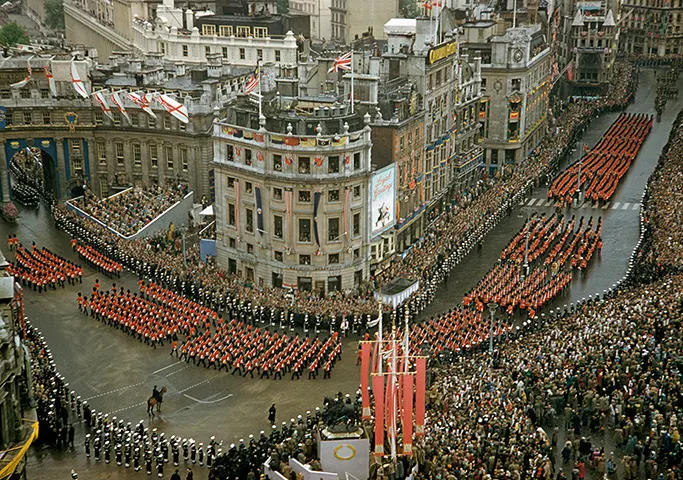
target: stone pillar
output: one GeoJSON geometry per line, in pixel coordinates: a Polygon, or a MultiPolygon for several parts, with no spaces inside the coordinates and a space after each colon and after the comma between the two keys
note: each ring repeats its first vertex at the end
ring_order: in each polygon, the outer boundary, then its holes
{"type": "Polygon", "coordinates": [[[0,178],[2,194],[2,202],[5,203],[10,201],[9,171],[7,167],[7,162],[5,149],[3,144],[0,150],[0,178]]]}
{"type": "Polygon", "coordinates": [[[142,172],[142,180],[145,187],[150,185],[149,173],[150,169],[149,160],[149,146],[148,142],[144,141],[141,144],[141,150],[142,172]]]}
{"type": "Polygon", "coordinates": [[[55,137],[54,140],[56,145],[57,159],[57,167],[58,185],[57,200],[67,197],[67,192],[68,188],[67,184],[64,153],[64,137],[55,137]]]}

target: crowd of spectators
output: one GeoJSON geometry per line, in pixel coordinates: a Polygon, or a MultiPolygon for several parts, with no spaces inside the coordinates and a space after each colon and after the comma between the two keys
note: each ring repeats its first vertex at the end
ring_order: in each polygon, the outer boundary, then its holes
{"type": "Polygon", "coordinates": [[[188,191],[188,186],[180,183],[177,187],[163,188],[159,186],[139,187],[133,187],[114,196],[98,199],[89,189],[77,203],[79,208],[108,227],[124,236],[130,236],[136,233],[177,202],[183,199],[188,191]]]}

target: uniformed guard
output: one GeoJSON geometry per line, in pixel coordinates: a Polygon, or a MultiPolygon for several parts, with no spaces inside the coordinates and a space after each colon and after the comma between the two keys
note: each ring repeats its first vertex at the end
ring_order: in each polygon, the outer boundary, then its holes
{"type": "Polygon", "coordinates": [[[90,444],[91,440],[91,436],[90,434],[86,434],[84,443],[85,453],[87,458],[90,458],[91,454],[91,446],[90,444]]]}

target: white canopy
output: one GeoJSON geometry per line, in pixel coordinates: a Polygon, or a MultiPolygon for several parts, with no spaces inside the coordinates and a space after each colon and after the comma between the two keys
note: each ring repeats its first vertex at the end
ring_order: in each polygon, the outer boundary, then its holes
{"type": "Polygon", "coordinates": [[[214,214],[213,205],[209,205],[209,206],[199,212],[199,215],[208,216],[213,216],[214,214]]]}

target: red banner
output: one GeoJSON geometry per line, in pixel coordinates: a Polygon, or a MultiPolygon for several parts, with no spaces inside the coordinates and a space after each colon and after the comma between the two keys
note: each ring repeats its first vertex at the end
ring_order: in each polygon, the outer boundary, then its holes
{"type": "Polygon", "coordinates": [[[426,377],[426,357],[418,357],[416,363],[416,390],[415,400],[416,404],[415,409],[415,415],[416,435],[420,436],[424,436],[425,412],[425,399],[426,377]]]}
{"type": "Polygon", "coordinates": [[[371,417],[370,399],[369,390],[369,381],[370,353],[371,345],[368,341],[361,344],[361,382],[362,404],[362,418],[368,421],[371,417]]]}
{"type": "Polygon", "coordinates": [[[403,415],[402,419],[403,435],[403,455],[412,455],[412,441],[413,419],[413,373],[402,375],[403,381],[403,415]]]}
{"type": "Polygon", "coordinates": [[[384,377],[380,375],[376,375],[372,377],[373,391],[375,402],[375,456],[384,456],[384,377]]]}

